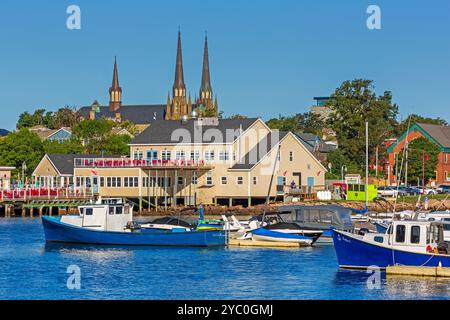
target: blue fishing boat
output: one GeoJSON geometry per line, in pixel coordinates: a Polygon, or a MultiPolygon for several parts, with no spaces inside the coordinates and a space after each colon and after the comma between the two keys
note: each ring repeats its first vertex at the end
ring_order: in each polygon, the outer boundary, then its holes
{"type": "Polygon", "coordinates": [[[448,223],[442,222],[434,222],[412,220],[408,221],[393,221],[385,233],[365,233],[364,235],[338,230],[332,230],[334,244],[339,266],[342,268],[360,268],[364,269],[370,266],[376,266],[384,270],[387,266],[399,265],[416,266],[428,266],[435,267],[440,265],[444,267],[450,267],[450,247],[444,240],[443,234],[444,226],[448,223]]]}
{"type": "Polygon", "coordinates": [[[207,231],[187,230],[184,228],[175,228],[167,230],[163,230],[150,228],[142,228],[132,220],[132,209],[129,205],[101,203],[83,206],[80,206],[78,214],[64,215],[60,217],[55,217],[43,216],[42,219],[46,242],[87,244],[106,245],[147,246],[198,246],[202,247],[213,246],[225,246],[227,241],[226,231],[207,231]]]}

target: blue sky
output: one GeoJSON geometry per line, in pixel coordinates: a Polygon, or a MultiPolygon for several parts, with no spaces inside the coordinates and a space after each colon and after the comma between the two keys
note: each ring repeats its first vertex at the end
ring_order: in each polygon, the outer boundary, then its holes
{"type": "Polygon", "coordinates": [[[103,103],[108,101],[107,90],[111,83],[114,54],[118,57],[120,82],[124,92],[123,98],[124,104],[154,104],[166,102],[167,94],[173,83],[178,25],[181,25],[185,78],[188,90],[193,96],[199,91],[204,33],[208,32],[213,89],[218,96],[220,108],[227,115],[239,113],[266,119],[283,114],[287,115],[307,111],[313,103],[313,97],[329,95],[344,80],[358,78],[374,79],[378,94],[390,89],[403,117],[413,113],[450,119],[450,0],[423,1],[415,0],[381,1],[377,0],[255,1],[202,1],[198,0],[182,1],[102,1],[72,0],[44,1],[2,0],[0,4],[0,105],[2,113],[0,128],[13,129],[20,113],[42,107],[53,110],[64,105],[78,106],[89,105],[96,99],[103,103]],[[367,6],[375,3],[381,7],[382,30],[370,30],[366,28],[367,6]],[[66,8],[73,3],[81,7],[81,30],[67,30],[66,25],[66,8]]]}

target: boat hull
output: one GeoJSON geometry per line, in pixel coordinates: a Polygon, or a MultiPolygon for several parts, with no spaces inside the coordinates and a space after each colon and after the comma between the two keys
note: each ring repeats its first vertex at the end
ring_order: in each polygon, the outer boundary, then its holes
{"type": "Polygon", "coordinates": [[[377,245],[363,241],[346,232],[332,230],[334,244],[339,266],[342,268],[348,268],[365,269],[369,267],[377,267],[384,270],[387,266],[392,266],[397,264],[411,266],[424,266],[437,267],[440,262],[443,267],[450,267],[450,256],[435,254],[410,252],[377,245]]]}
{"type": "Polygon", "coordinates": [[[313,239],[308,237],[299,235],[279,232],[263,229],[265,228],[262,228],[251,231],[252,235],[252,239],[259,241],[285,242],[292,242],[306,245],[310,245],[313,243],[313,239]]]}
{"type": "Polygon", "coordinates": [[[144,246],[197,246],[201,247],[214,246],[222,246],[226,245],[226,235],[225,231],[196,231],[182,232],[158,231],[146,232],[141,230],[130,232],[120,232],[100,231],[74,226],[60,222],[58,218],[43,216],[42,219],[46,242],[61,243],[69,243],[107,245],[144,246]]]}

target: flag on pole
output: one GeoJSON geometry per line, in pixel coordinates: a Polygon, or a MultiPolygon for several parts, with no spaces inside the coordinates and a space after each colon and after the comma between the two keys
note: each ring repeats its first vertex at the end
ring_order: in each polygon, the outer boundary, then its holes
{"type": "Polygon", "coordinates": [[[97,171],[94,169],[91,170],[92,175],[96,176],[97,175],[97,171]]]}
{"type": "Polygon", "coordinates": [[[283,172],[283,176],[286,176],[288,171],[287,170],[283,172]]]}

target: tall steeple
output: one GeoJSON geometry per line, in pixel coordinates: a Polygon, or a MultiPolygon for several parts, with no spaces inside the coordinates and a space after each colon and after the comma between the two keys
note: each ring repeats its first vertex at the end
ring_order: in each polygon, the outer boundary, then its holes
{"type": "Polygon", "coordinates": [[[170,104],[168,103],[166,113],[166,120],[177,120],[181,119],[184,115],[188,115],[188,108],[186,94],[186,87],[184,81],[181,40],[181,33],[179,30],[178,35],[177,54],[176,59],[175,78],[173,86],[172,97],[170,104]]]}
{"type": "Polygon", "coordinates": [[[202,73],[202,77],[201,84],[199,92],[199,98],[196,102],[197,108],[197,112],[200,116],[209,117],[218,117],[217,104],[217,98],[215,103],[213,103],[213,93],[211,84],[210,73],[209,61],[208,42],[207,35],[205,35],[204,51],[202,73]]]}
{"type": "Polygon", "coordinates": [[[207,37],[205,34],[204,53],[203,60],[202,77],[200,91],[200,95],[201,99],[210,98],[211,98],[212,94],[212,90],[210,78],[209,60],[208,49],[208,42],[207,37]]]}
{"type": "Polygon", "coordinates": [[[176,63],[175,78],[173,86],[173,97],[181,97],[186,96],[186,89],[184,81],[183,67],[182,54],[181,37],[181,33],[179,30],[178,35],[178,39],[177,52],[176,63]]]}
{"type": "Polygon", "coordinates": [[[118,72],[116,56],[115,58],[112,85],[109,89],[109,95],[110,99],[109,104],[109,109],[112,113],[113,112],[117,111],[121,106],[122,100],[122,89],[119,84],[118,72]]]}

